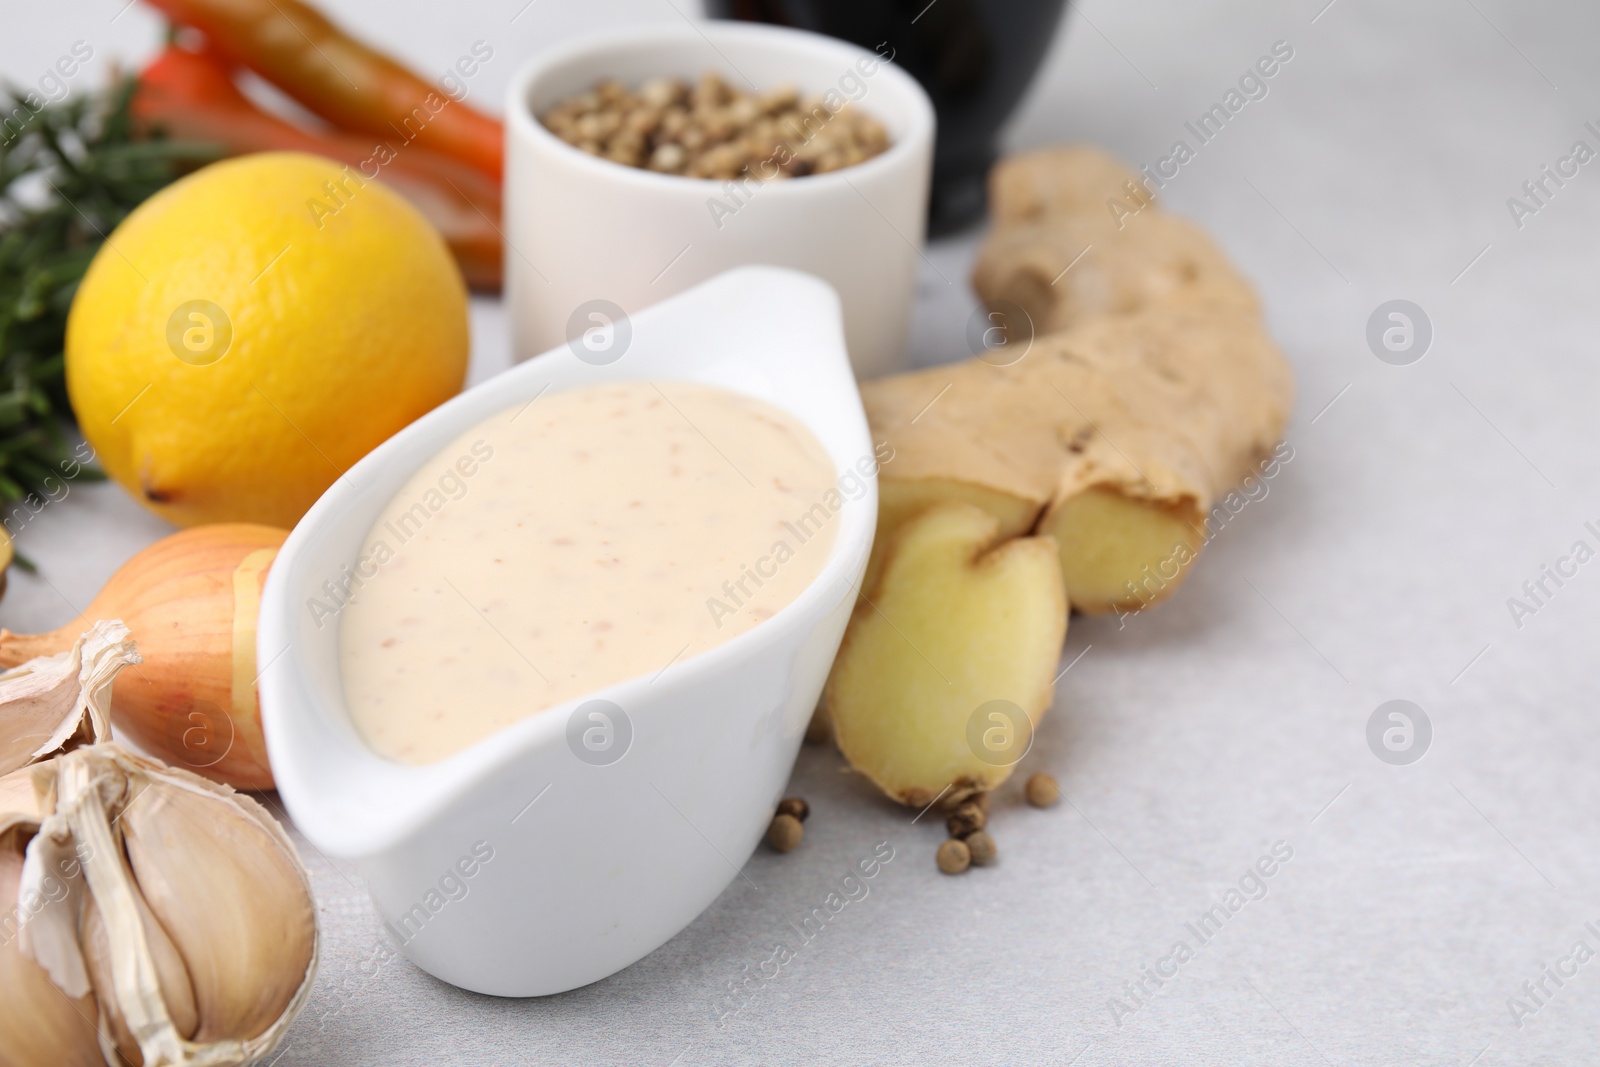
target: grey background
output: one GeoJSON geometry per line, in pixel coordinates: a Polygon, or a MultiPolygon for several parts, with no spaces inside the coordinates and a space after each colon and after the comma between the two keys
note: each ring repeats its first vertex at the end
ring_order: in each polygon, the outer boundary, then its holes
{"type": "MultiPolygon", "coordinates": [[[[1168,207],[1205,223],[1262,289],[1272,329],[1298,368],[1293,460],[1214,542],[1186,588],[1158,610],[1131,620],[1073,619],[1055,706],[1023,768],[1057,774],[1070,801],[1044,813],[1021,806],[1019,776],[995,803],[1000,866],[948,879],[932,866],[942,828],[881,801],[828,750],[805,748],[792,784],[814,807],[803,847],[786,857],[761,851],[713,906],[663,949],[610,980],[558,997],[514,1003],[462,993],[390,959],[357,878],[310,851],[327,942],[318,985],[280,1064],[771,1063],[1533,1064],[1594,1062],[1600,962],[1590,961],[1519,1028],[1506,1001],[1600,925],[1594,661],[1600,561],[1586,567],[1519,629],[1506,602],[1577,539],[1600,513],[1593,433],[1600,163],[1590,164],[1519,230],[1505,202],[1580,137],[1600,149],[1583,121],[1600,117],[1593,6],[1487,0],[1090,1],[1075,10],[1007,140],[1014,147],[1088,138],[1140,163],[1152,162],[1277,39],[1291,43],[1295,57],[1163,193],[1168,207]],[[1176,942],[1279,839],[1294,856],[1147,1004],[1117,1021],[1109,1001],[1176,942]],[[757,965],[881,841],[896,857],[742,1012],[717,1024],[724,987],[757,965]],[[1426,309],[1435,335],[1425,359],[1404,368],[1379,362],[1365,344],[1366,320],[1379,303],[1405,298],[1426,309]],[[1381,702],[1412,699],[1432,719],[1432,749],[1412,766],[1387,766],[1366,747],[1366,720],[1381,702]]],[[[468,0],[430,5],[344,0],[326,6],[424,70],[441,70],[479,37],[497,50],[471,91],[493,106],[522,56],[589,27],[684,17],[686,1],[468,0]]],[[[19,631],[61,624],[132,551],[165,531],[114,488],[76,489],[21,536],[47,578],[13,577],[0,622],[19,631]]],[[[149,53],[159,29],[143,9],[97,1],[8,11],[0,71],[24,83],[81,37],[97,51],[79,87],[149,53]]],[[[933,246],[922,271],[914,345],[920,363],[964,356],[972,237],[933,246]]],[[[475,304],[474,381],[507,364],[504,316],[491,300],[475,304]]]]}

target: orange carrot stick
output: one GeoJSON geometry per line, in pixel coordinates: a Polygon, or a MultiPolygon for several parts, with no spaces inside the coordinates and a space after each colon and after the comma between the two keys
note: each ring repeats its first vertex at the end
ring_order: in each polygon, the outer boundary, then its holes
{"type": "Polygon", "coordinates": [[[501,286],[500,186],[477,170],[413,144],[405,146],[370,141],[351,134],[310,132],[259,108],[237,88],[224,64],[210,54],[193,53],[173,44],[142,72],[132,104],[134,118],[144,129],[161,128],[175,138],[220,144],[229,155],[281,150],[311,152],[351,165],[364,180],[381,179],[414,204],[441,232],[455,256],[469,285],[481,291],[497,291],[501,286]]]}
{"type": "Polygon", "coordinates": [[[476,168],[498,181],[503,171],[503,130],[500,121],[456,100],[388,56],[352,38],[303,0],[148,0],[177,23],[200,29],[228,60],[251,69],[316,114],[338,127],[388,139],[416,139],[419,143],[476,168]]]}

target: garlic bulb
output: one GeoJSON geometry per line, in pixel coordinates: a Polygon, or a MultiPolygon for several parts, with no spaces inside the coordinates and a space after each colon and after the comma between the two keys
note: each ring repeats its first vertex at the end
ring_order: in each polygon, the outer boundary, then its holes
{"type": "Polygon", "coordinates": [[[81,744],[94,743],[111,737],[108,711],[112,682],[123,666],[142,662],[121,620],[101,621],[75,639],[70,648],[54,655],[37,657],[0,675],[0,776],[81,744]]]}
{"type": "Polygon", "coordinates": [[[133,754],[112,741],[81,747],[0,780],[0,901],[18,901],[15,938],[0,947],[0,967],[8,992],[0,1024],[0,1065],[85,1064],[83,1020],[94,1020],[102,1062],[150,1067],[231,1067],[254,1062],[275,1048],[311,989],[320,941],[308,875],[287,835],[264,808],[231,788],[133,754]],[[32,786],[31,806],[16,783],[25,777],[32,786]],[[58,1008],[49,1017],[33,1004],[49,1006],[47,992],[58,1008]],[[41,989],[40,980],[52,982],[60,992],[41,989]]]}

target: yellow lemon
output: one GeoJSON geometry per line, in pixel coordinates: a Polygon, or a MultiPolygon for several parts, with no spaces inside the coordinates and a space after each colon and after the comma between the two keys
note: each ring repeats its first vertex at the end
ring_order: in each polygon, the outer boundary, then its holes
{"type": "Polygon", "coordinates": [[[265,153],[212,164],[155,194],[114,230],[89,267],[69,314],[65,344],[67,388],[81,428],[107,473],[153,511],[178,524],[235,521],[291,527],[326,488],[376,445],[461,389],[469,350],[466,288],[442,238],[400,195],[353,169],[304,153],[265,153]]]}

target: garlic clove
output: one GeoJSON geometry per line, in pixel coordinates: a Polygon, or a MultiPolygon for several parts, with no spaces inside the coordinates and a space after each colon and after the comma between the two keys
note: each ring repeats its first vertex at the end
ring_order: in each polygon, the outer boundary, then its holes
{"type": "Polygon", "coordinates": [[[0,940],[0,1067],[105,1067],[96,1029],[96,1008],[93,996],[69,997],[55,986],[44,969],[20,951],[16,923],[21,914],[19,890],[23,861],[20,847],[14,844],[17,834],[6,834],[0,842],[0,940]]]}
{"type": "MultiPolygon", "coordinates": [[[[112,951],[105,924],[91,896],[85,903],[80,926],[80,940],[96,998],[101,1007],[101,1026],[111,1036],[120,1055],[133,1067],[142,1067],[144,1061],[137,1040],[118,1007],[112,974],[112,951]]],[[[179,1036],[192,1039],[198,1027],[198,1016],[192,985],[183,961],[172,941],[143,900],[136,897],[136,903],[158,976],[161,994],[179,1036]]]]}
{"type": "Polygon", "coordinates": [[[194,1042],[255,1039],[274,1026],[304,996],[316,960],[317,930],[310,885],[293,846],[278,823],[257,802],[188,772],[161,767],[123,808],[120,821],[130,864],[141,894],[187,964],[200,1021],[194,1042]]]}
{"type": "Polygon", "coordinates": [[[53,655],[38,657],[0,674],[0,776],[73,747],[111,738],[109,711],[112,681],[124,666],[141,661],[125,626],[118,620],[98,622],[79,637],[70,649],[53,655]]]}

